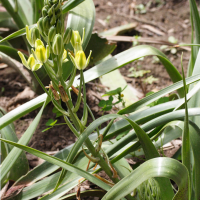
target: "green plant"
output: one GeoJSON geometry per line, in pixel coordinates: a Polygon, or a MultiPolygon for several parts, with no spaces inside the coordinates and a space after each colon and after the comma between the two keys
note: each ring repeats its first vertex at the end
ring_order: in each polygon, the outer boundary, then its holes
{"type": "Polygon", "coordinates": [[[125,107],[125,103],[123,99],[123,95],[122,93],[126,88],[128,86],[124,87],[123,89],[120,87],[114,90],[112,90],[108,92],[107,92],[102,96],[109,96],[109,99],[107,100],[101,100],[98,105],[100,107],[102,107],[102,111],[108,111],[112,109],[113,107],[114,106],[120,103],[122,103],[122,106],[125,107]],[[113,103],[114,97],[118,100],[115,103],[114,101],[113,103]]]}
{"type": "MultiPolygon", "coordinates": [[[[146,74],[150,73],[152,71],[148,70],[136,70],[134,67],[132,67],[128,70],[132,73],[127,76],[132,77],[139,78],[140,83],[143,93],[146,94],[147,89],[146,89],[148,84],[152,84],[153,82],[157,82],[159,79],[152,76],[152,75],[142,79],[142,77],[146,74]]],[[[142,66],[137,66],[137,69],[138,69],[142,66]]]]}
{"type": "MultiPolygon", "coordinates": [[[[173,199],[192,199],[196,200],[200,198],[200,179],[199,170],[200,166],[199,155],[199,120],[198,116],[200,112],[198,99],[200,86],[199,63],[200,56],[196,54],[199,46],[192,46],[191,60],[188,71],[188,78],[183,78],[164,54],[155,48],[145,45],[133,47],[83,72],[88,63],[83,50],[90,38],[94,20],[94,6],[92,0],[87,0],[72,9],[67,26],[67,30],[63,30],[63,24],[55,20],[52,12],[52,20],[59,28],[54,36],[51,27],[40,27],[40,34],[49,46],[44,45],[39,39],[31,36],[28,40],[36,39],[36,44],[32,51],[33,56],[29,56],[29,62],[24,62],[26,66],[30,68],[43,89],[46,93],[2,116],[0,126],[1,131],[13,127],[12,122],[37,108],[42,106],[37,116],[18,142],[13,138],[1,137],[1,151],[6,155],[1,167],[1,187],[7,183],[10,173],[24,150],[45,160],[46,161],[23,176],[19,175],[14,185],[10,190],[15,191],[10,199],[32,199],[48,192],[42,199],[68,199],[72,196],[65,194],[86,179],[94,183],[104,190],[103,194],[98,190],[87,191],[89,195],[101,196],[103,200],[136,199],[142,197],[148,199],[150,195],[154,199],[162,199],[166,200],[173,199]],[[145,56],[157,56],[166,69],[174,84],[148,96],[119,111],[118,114],[111,114],[105,115],[95,120],[86,102],[85,83],[122,66],[145,56]],[[78,139],[75,143],[58,152],[55,156],[51,156],[27,146],[39,122],[45,107],[51,101],[62,115],[66,123],[78,139]],[[172,158],[160,157],[157,150],[163,145],[183,135],[182,157],[182,163],[172,158]],[[66,49],[61,41],[70,34],[72,30],[72,37],[65,41],[73,46],[69,54],[73,64],[68,68],[62,68],[66,59],[66,49]],[[149,108],[147,105],[176,90],[179,95],[179,99],[155,105],[149,108]],[[145,162],[134,170],[125,159],[132,155],[139,156],[145,154],[145,162]],[[44,68],[52,82],[47,90],[35,72],[39,67],[44,68]],[[113,180],[111,184],[95,174],[102,170],[113,180]],[[78,118],[77,113],[81,100],[84,104],[82,120],[78,118]],[[70,87],[78,96],[75,106],[72,103],[70,87]],[[125,131],[129,131],[126,135],[117,141],[112,138],[125,131]],[[169,179],[175,181],[178,186],[178,192],[174,191],[169,179]],[[88,114],[93,118],[93,122],[88,126],[86,125],[88,114]],[[16,146],[9,152],[4,148],[7,144],[16,146]],[[97,129],[101,124],[110,121],[104,129],[97,129]],[[62,107],[61,100],[67,105],[67,111],[62,107]],[[98,163],[97,169],[92,170],[95,163],[98,163]],[[80,75],[76,76],[76,69],[80,70],[80,75]],[[79,89],[74,88],[73,85],[79,85],[79,89]],[[115,122],[116,117],[121,119],[115,122]],[[189,158],[192,153],[193,159],[189,158]],[[58,171],[61,166],[62,172],[58,171]],[[51,34],[55,37],[50,38],[51,34]],[[85,170],[88,165],[88,171],[85,170]]],[[[190,0],[192,21],[196,32],[196,41],[200,44],[200,32],[199,25],[200,19],[195,1],[190,0]]],[[[5,38],[0,42],[4,42],[10,39],[25,34],[25,28],[5,38]]],[[[58,5],[59,1],[46,1],[45,5],[58,5]]],[[[67,4],[72,3],[77,1],[68,1],[67,4]]],[[[59,18],[64,16],[61,12],[59,18]]],[[[65,63],[71,64],[69,61],[65,63]]]]}

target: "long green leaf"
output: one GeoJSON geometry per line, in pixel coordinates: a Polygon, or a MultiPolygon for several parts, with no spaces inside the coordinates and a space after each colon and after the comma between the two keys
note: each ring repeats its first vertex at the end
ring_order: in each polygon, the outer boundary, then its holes
{"type": "MultiPolygon", "coordinates": [[[[146,159],[149,159],[147,160],[157,157],[159,157],[159,153],[157,151],[155,147],[151,141],[149,137],[141,127],[136,124],[136,123],[131,120],[128,120],[131,125],[135,131],[143,149],[145,154],[146,159]]],[[[169,180],[161,178],[157,178],[156,181],[157,181],[160,188],[161,196],[163,200],[165,200],[172,199],[173,195],[173,191],[170,183],[169,180]]]]}
{"type": "Polygon", "coordinates": [[[17,3],[13,0],[3,0],[1,1],[3,5],[12,17],[15,22],[20,29],[24,28],[27,24],[28,25],[32,24],[32,12],[33,12],[30,1],[26,0],[19,0],[17,1],[18,7],[17,5],[18,9],[16,13],[15,8],[15,3],[17,3]]]}
{"type": "MultiPolygon", "coordinates": [[[[148,96],[147,96],[140,100],[127,107],[123,109],[118,112],[120,114],[127,114],[137,110],[142,107],[151,103],[163,96],[173,91],[174,91],[183,86],[183,82],[181,81],[178,82],[161,90],[148,96]]],[[[187,85],[192,83],[190,77],[186,79],[186,83],[187,85]]],[[[198,76],[200,75],[195,75],[198,76]]]]}
{"type": "Polygon", "coordinates": [[[182,139],[182,162],[186,167],[188,169],[189,177],[189,196],[191,196],[191,187],[190,183],[191,177],[191,170],[190,172],[191,166],[190,149],[190,144],[189,127],[188,111],[187,98],[187,89],[185,79],[184,71],[182,61],[182,56],[181,58],[181,62],[183,78],[184,91],[185,107],[185,112],[184,129],[182,139]]]}
{"type": "MultiPolygon", "coordinates": [[[[15,148],[13,148],[9,154],[3,162],[0,168],[1,172],[1,178],[0,176],[1,181],[4,180],[4,179],[9,171],[17,160],[21,154],[22,152],[22,150],[15,148]]],[[[20,144],[22,144],[27,145],[36,129],[37,126],[39,122],[43,112],[45,105],[46,104],[44,104],[40,111],[34,120],[29,127],[25,132],[18,142],[20,144]]]]}
{"type": "Polygon", "coordinates": [[[186,167],[179,162],[173,159],[169,158],[165,158],[159,157],[161,158],[155,158],[148,161],[147,161],[140,166],[129,175],[123,179],[110,190],[108,192],[103,198],[102,200],[118,200],[123,197],[130,193],[136,188],[143,182],[148,179],[154,177],[165,177],[171,179],[175,181],[179,188],[178,192],[173,199],[174,200],[187,200],[189,199],[188,194],[188,173],[186,167]]]}
{"type": "Polygon", "coordinates": [[[41,12],[44,5],[44,1],[38,0],[31,0],[32,7],[33,11],[33,17],[32,15],[33,22],[31,23],[37,23],[38,20],[41,16],[41,12]]]}
{"type": "MultiPolygon", "coordinates": [[[[160,125],[163,125],[172,121],[182,119],[185,117],[185,110],[178,110],[161,116],[149,121],[141,126],[142,129],[147,132],[156,127],[160,125]]],[[[118,141],[116,142],[108,148],[107,147],[106,151],[109,156],[116,152],[130,142],[136,138],[135,131],[130,131],[128,134],[118,141]]],[[[193,116],[200,115],[200,109],[198,108],[190,108],[192,109],[188,109],[188,114],[189,116],[193,116]]]]}
{"type": "Polygon", "coordinates": [[[22,150],[27,151],[27,152],[43,159],[49,162],[59,166],[63,168],[68,171],[70,171],[79,175],[92,182],[96,184],[103,189],[107,191],[111,188],[111,187],[104,183],[104,182],[93,176],[89,173],[71,164],[57,158],[49,155],[42,152],[26,146],[16,143],[6,140],[0,138],[1,141],[5,142],[14,146],[21,149],[22,150]]]}
{"type": "MultiPolygon", "coordinates": [[[[194,165],[192,170],[193,172],[193,184],[195,200],[198,200],[200,197],[200,170],[199,172],[200,165],[200,161],[199,157],[200,151],[199,146],[200,130],[198,126],[194,122],[190,121],[189,120],[190,126],[189,124],[190,136],[190,142],[194,158],[194,165]]],[[[178,124],[178,126],[183,132],[184,128],[184,123],[182,122],[178,124]]]]}
{"type": "MultiPolygon", "coordinates": [[[[23,152],[17,160],[10,170],[10,171],[8,179],[16,181],[17,180],[23,175],[24,175],[28,172],[29,168],[28,161],[24,152],[23,152]]],[[[3,128],[0,132],[2,138],[13,141],[14,142],[18,142],[18,140],[17,136],[15,132],[14,126],[13,124],[9,124],[9,125],[3,128]]],[[[6,151],[6,155],[5,156],[7,156],[13,148],[13,146],[5,144],[6,151]]],[[[3,152],[2,153],[1,157],[1,161],[2,163],[4,159],[5,160],[6,157],[4,157],[3,152]]],[[[5,114],[1,112],[2,111],[0,109],[0,117],[1,117],[5,114]]],[[[0,144],[2,145],[1,147],[4,145],[0,144]]]]}
{"type": "Polygon", "coordinates": [[[21,60],[17,52],[18,52],[18,50],[14,48],[4,45],[0,45],[0,52],[3,52],[5,54],[18,61],[21,62],[21,60]]]}
{"type": "Polygon", "coordinates": [[[63,13],[67,13],[69,11],[74,8],[81,3],[85,1],[86,0],[69,0],[66,2],[65,3],[62,7],[63,13]]]}

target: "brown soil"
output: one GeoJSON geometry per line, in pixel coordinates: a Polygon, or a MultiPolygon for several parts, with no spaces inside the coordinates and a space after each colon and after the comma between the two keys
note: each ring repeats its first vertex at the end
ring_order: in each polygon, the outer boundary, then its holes
{"type": "MultiPolygon", "coordinates": [[[[148,37],[154,39],[161,39],[167,41],[169,36],[174,36],[180,42],[190,43],[190,30],[191,28],[189,20],[189,2],[185,0],[179,1],[172,0],[160,1],[164,3],[160,6],[154,2],[156,1],[152,0],[152,4],[147,9],[145,14],[134,14],[134,5],[144,4],[146,6],[149,1],[147,0],[123,0],[112,0],[108,1],[104,0],[93,0],[96,8],[96,18],[94,30],[100,32],[114,27],[133,22],[136,21],[130,18],[131,14],[147,21],[156,23],[159,26],[153,27],[163,32],[162,36],[155,33],[144,28],[145,23],[138,22],[137,20],[138,26],[132,31],[125,34],[132,37],[136,33],[143,37],[148,37]],[[121,14],[127,15],[126,17],[119,15],[121,14]]],[[[153,90],[159,90],[171,84],[171,80],[164,67],[160,63],[156,64],[152,64],[152,57],[147,57],[142,61],[138,61],[127,65],[119,70],[129,83],[142,92],[147,92],[153,90]],[[138,79],[127,77],[130,74],[129,69],[139,65],[143,66],[139,69],[151,70],[150,74],[159,79],[159,81],[150,85],[143,85],[143,89],[142,91],[140,80],[138,79]]],[[[52,116],[53,105],[49,105],[45,110],[39,125],[34,135],[29,144],[32,147],[42,151],[57,151],[75,142],[75,136],[70,132],[69,128],[65,125],[55,127],[45,132],[41,131],[48,127],[44,124],[51,118],[55,119],[55,115],[52,116]]],[[[28,86],[20,75],[9,67],[2,69],[0,67],[0,106],[9,111],[31,99],[22,99],[16,102],[13,99],[28,86]]],[[[103,114],[97,106],[103,89],[94,82],[98,83],[98,80],[88,84],[87,85],[88,102],[97,118],[103,114]]],[[[38,110],[36,110],[19,119],[14,123],[18,137],[20,137],[31,123],[38,112],[38,110]]],[[[181,71],[180,58],[183,50],[179,50],[176,54],[167,53],[167,55],[170,60],[179,71],[181,71]]],[[[113,55],[118,53],[131,47],[133,43],[117,42],[118,47],[113,53],[113,55]]],[[[183,64],[186,71],[190,55],[190,51],[183,51],[184,55],[183,64]]],[[[29,161],[32,168],[38,163],[29,161]]],[[[58,118],[58,123],[64,123],[63,119],[58,118]]],[[[151,44],[159,49],[161,45],[157,45],[151,44]]]]}

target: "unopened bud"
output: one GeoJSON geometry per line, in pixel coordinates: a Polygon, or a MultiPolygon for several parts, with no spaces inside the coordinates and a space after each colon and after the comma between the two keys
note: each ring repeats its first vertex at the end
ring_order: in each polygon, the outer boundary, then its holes
{"type": "Polygon", "coordinates": [[[84,52],[82,51],[78,51],[75,56],[75,58],[76,64],[78,69],[81,70],[85,69],[86,65],[86,57],[84,52]]]}
{"type": "Polygon", "coordinates": [[[48,11],[48,15],[50,18],[53,14],[54,12],[55,14],[54,5],[52,5],[52,6],[48,11]]]}
{"type": "Polygon", "coordinates": [[[56,22],[56,17],[54,12],[51,18],[50,23],[52,25],[54,25],[56,22]]]}
{"type": "Polygon", "coordinates": [[[56,34],[56,30],[55,26],[53,26],[49,29],[48,38],[49,42],[52,42],[56,34]]]}
{"type": "Polygon", "coordinates": [[[35,27],[30,30],[31,32],[31,39],[34,46],[36,40],[39,39],[40,39],[40,34],[38,28],[35,27]]]}
{"type": "Polygon", "coordinates": [[[59,89],[61,98],[63,102],[68,102],[69,100],[69,98],[65,91],[63,86],[59,83],[59,89]]]}
{"type": "Polygon", "coordinates": [[[53,52],[55,55],[59,55],[63,54],[64,48],[63,39],[62,41],[62,36],[60,34],[56,34],[53,40],[52,48],[53,52]]]}
{"type": "Polygon", "coordinates": [[[44,18],[43,17],[39,19],[37,23],[37,26],[40,32],[40,34],[44,35],[42,34],[44,33],[43,24],[43,20],[44,18]]]}
{"type": "Polygon", "coordinates": [[[48,44],[45,49],[43,42],[41,40],[37,39],[35,43],[35,55],[37,59],[40,63],[45,63],[49,57],[50,55],[50,50],[48,44]]]}
{"type": "Polygon", "coordinates": [[[38,39],[40,39],[40,34],[38,29],[36,28],[38,27],[34,27],[29,30],[28,24],[26,27],[26,37],[30,45],[33,47],[35,46],[35,41],[38,39]]]}
{"type": "Polygon", "coordinates": [[[72,35],[72,29],[69,27],[68,27],[65,32],[64,35],[63,40],[64,44],[68,44],[70,42],[72,35]]]}
{"type": "Polygon", "coordinates": [[[47,36],[50,26],[51,28],[50,20],[49,16],[46,16],[43,20],[43,28],[47,36]]]}
{"type": "Polygon", "coordinates": [[[56,27],[57,33],[62,34],[63,34],[64,26],[64,25],[60,19],[58,20],[57,21],[56,27]]]}
{"type": "Polygon", "coordinates": [[[76,47],[77,43],[80,44],[81,44],[81,39],[80,35],[78,31],[72,31],[71,42],[71,43],[74,49],[76,47]]]}
{"type": "Polygon", "coordinates": [[[49,5],[48,7],[47,5],[43,7],[42,12],[42,16],[45,17],[48,15],[49,5]]]}

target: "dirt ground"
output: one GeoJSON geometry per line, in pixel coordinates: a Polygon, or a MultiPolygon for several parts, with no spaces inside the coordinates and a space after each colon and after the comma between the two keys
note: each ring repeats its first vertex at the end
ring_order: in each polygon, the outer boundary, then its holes
{"type": "MultiPolygon", "coordinates": [[[[133,22],[137,22],[137,27],[124,35],[129,36],[133,36],[136,34],[142,37],[147,37],[153,40],[156,39],[167,41],[170,36],[172,36],[178,40],[178,42],[190,43],[191,28],[190,23],[189,2],[185,0],[133,0],[109,0],[94,0],[96,11],[96,17],[94,31],[101,32],[108,29],[133,22]],[[146,11],[143,15],[141,10],[136,9],[139,4],[143,4],[146,11]],[[131,16],[138,17],[133,19],[134,18],[131,16]]],[[[154,59],[151,57],[146,57],[144,60],[131,63],[120,69],[121,74],[124,76],[126,81],[139,91],[143,93],[146,93],[152,90],[157,91],[173,83],[161,63],[153,63],[154,59]],[[140,69],[152,71],[148,75],[152,75],[159,80],[151,85],[141,85],[141,79],[129,77],[129,68],[140,66],[140,69]]],[[[0,64],[0,107],[3,107],[8,112],[37,96],[34,92],[29,89],[24,79],[15,71],[9,67],[3,67],[0,64]],[[29,92],[26,98],[17,99],[16,96],[25,89],[29,92]]],[[[64,125],[53,128],[45,132],[41,131],[47,128],[45,124],[52,116],[53,105],[49,105],[45,110],[39,125],[34,135],[29,144],[32,147],[44,151],[57,151],[71,144],[75,141],[75,137],[70,131],[68,127],[64,125]]],[[[99,81],[98,80],[87,84],[87,94],[88,102],[97,118],[103,114],[98,106],[97,106],[101,97],[102,87],[99,86],[99,81]]],[[[190,56],[190,50],[177,49],[177,53],[173,54],[169,52],[165,52],[168,57],[177,69],[181,72],[181,67],[180,63],[182,51],[184,53],[183,64],[186,71],[190,56]]],[[[14,123],[18,137],[20,137],[32,122],[38,111],[38,109],[26,115],[19,119],[14,123]]],[[[117,47],[113,54],[114,55],[133,46],[132,42],[117,42],[117,47]]],[[[38,163],[37,159],[33,157],[29,159],[31,168],[35,167],[38,163]]],[[[151,45],[159,49],[163,45],[151,43],[151,45]]],[[[58,118],[58,123],[64,123],[63,119],[58,118]]],[[[52,118],[56,118],[54,114],[52,118]]]]}

